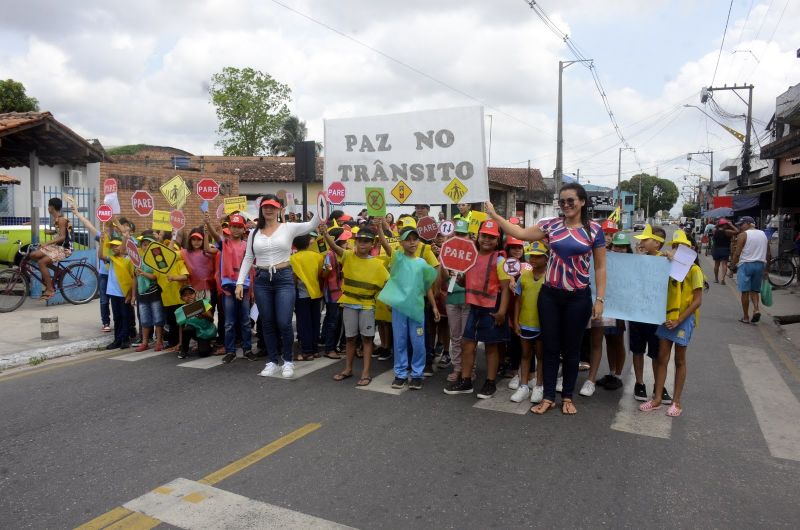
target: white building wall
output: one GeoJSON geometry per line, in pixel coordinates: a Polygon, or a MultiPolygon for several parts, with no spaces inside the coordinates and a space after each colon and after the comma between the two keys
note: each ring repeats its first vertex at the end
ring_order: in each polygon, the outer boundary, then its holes
{"type": "MultiPolygon", "coordinates": [[[[61,172],[65,170],[76,169],[83,172],[83,187],[95,187],[99,179],[99,163],[94,163],[87,166],[68,166],[64,165],[50,166],[39,165],[39,177],[40,191],[47,187],[62,187],[62,182],[61,172]]],[[[20,184],[11,187],[13,195],[14,217],[30,217],[31,211],[31,200],[30,169],[26,167],[16,167],[18,168],[2,169],[3,173],[14,177],[20,180],[20,184]]],[[[41,217],[47,217],[46,204],[40,212],[41,217]]]]}

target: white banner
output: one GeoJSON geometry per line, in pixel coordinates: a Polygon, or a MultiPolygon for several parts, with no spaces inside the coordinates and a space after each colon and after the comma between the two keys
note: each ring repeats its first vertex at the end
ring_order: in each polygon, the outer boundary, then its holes
{"type": "Polygon", "coordinates": [[[338,191],[335,196],[328,195],[335,204],[366,204],[365,188],[383,188],[386,203],[391,206],[418,204],[443,204],[465,202],[483,202],[489,199],[488,177],[485,155],[483,107],[475,106],[367,117],[325,120],[324,147],[324,184],[326,191],[333,185],[338,191]],[[341,186],[337,182],[344,186],[344,199],[341,198],[341,186]]]}

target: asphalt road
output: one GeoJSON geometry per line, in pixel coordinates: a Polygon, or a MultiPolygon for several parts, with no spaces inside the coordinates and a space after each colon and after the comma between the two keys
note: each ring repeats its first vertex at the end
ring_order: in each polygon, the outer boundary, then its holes
{"type": "MultiPolygon", "coordinates": [[[[332,364],[292,381],[256,377],[262,364],[238,360],[231,365],[200,369],[187,368],[171,354],[129,362],[103,357],[0,377],[0,528],[74,528],[119,507],[148,505],[152,496],[175,497],[179,478],[196,481],[310,423],[308,433],[248,465],[241,464],[193,502],[183,497],[182,512],[165,510],[163,519],[129,519],[133,528],[202,527],[233,527],[237,514],[269,513],[265,507],[287,508],[298,515],[295,526],[309,527],[307,516],[360,528],[483,528],[520,526],[676,528],[689,527],[798,527],[800,514],[800,426],[800,373],[797,353],[784,347],[771,324],[739,325],[736,294],[715,284],[705,296],[700,325],[691,344],[683,416],[670,421],[659,411],[651,432],[622,392],[599,389],[591,399],[576,396],[577,416],[568,417],[555,410],[543,417],[476,408],[476,397],[443,395],[444,371],[425,381],[423,391],[394,394],[354,389],[355,378],[337,384],[330,378],[344,363],[332,364]],[[193,523],[190,510],[209,510],[193,523]]],[[[282,526],[279,516],[254,515],[240,527],[282,526]]],[[[508,409],[508,403],[497,395],[488,406],[508,409]]],[[[389,362],[376,362],[375,376],[391,369],[389,362]]]]}

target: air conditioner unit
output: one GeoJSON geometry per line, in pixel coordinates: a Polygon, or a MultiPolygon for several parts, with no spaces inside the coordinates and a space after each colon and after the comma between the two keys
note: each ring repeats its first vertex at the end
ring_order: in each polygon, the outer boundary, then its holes
{"type": "Polygon", "coordinates": [[[79,170],[64,170],[61,172],[62,184],[63,187],[72,187],[74,188],[83,187],[84,184],[83,179],[83,172],[79,170]]]}

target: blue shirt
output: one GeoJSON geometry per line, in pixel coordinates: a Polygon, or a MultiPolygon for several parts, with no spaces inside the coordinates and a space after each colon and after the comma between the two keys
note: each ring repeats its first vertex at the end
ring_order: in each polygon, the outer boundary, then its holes
{"type": "Polygon", "coordinates": [[[116,275],[114,271],[114,266],[112,261],[108,265],[109,269],[107,289],[107,295],[114,296],[123,297],[125,296],[122,291],[116,275]]]}

